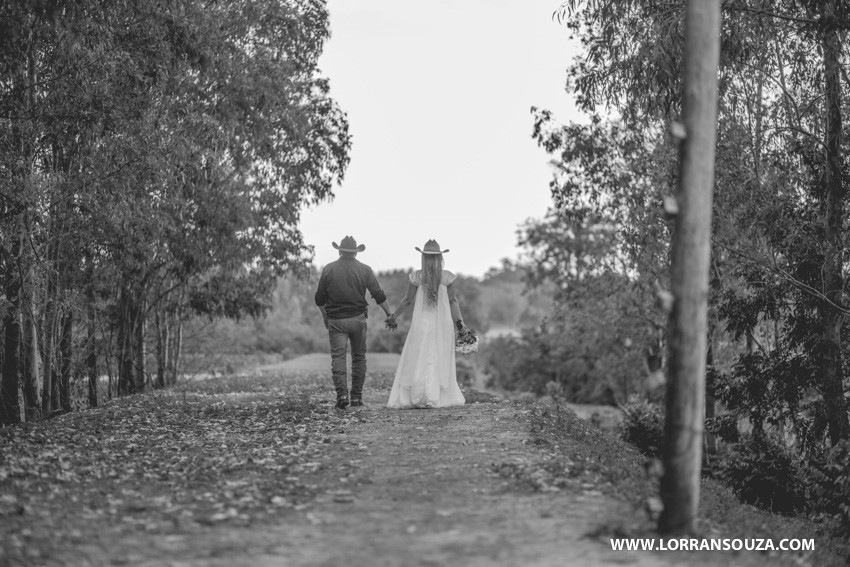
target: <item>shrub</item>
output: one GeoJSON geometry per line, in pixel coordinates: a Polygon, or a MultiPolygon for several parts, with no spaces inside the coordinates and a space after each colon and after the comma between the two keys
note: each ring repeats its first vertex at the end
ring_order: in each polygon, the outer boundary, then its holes
{"type": "Polygon", "coordinates": [[[644,349],[637,347],[627,335],[638,336],[637,332],[608,337],[603,330],[585,331],[577,329],[571,320],[561,317],[545,321],[535,328],[524,329],[520,337],[498,337],[487,342],[482,350],[481,360],[490,378],[490,386],[510,391],[527,391],[541,396],[550,393],[552,383],[558,384],[562,396],[570,402],[609,405],[613,406],[639,391],[644,372],[644,349]]]}
{"type": "Polygon", "coordinates": [[[810,485],[815,506],[820,510],[837,518],[844,533],[850,536],[850,442],[842,440],[828,451],[821,459],[814,460],[811,464],[810,473],[810,485]]]}
{"type": "Polygon", "coordinates": [[[717,416],[713,418],[707,418],[705,423],[706,431],[715,434],[721,440],[727,443],[737,443],[740,439],[740,435],[738,429],[738,415],[729,413],[717,416]]]}
{"type": "Polygon", "coordinates": [[[621,406],[623,413],[623,420],[620,426],[620,434],[623,440],[633,445],[646,455],[652,457],[657,457],[661,455],[664,437],[664,411],[659,404],[647,402],[639,402],[621,406]]]}
{"type": "Polygon", "coordinates": [[[806,510],[809,505],[804,472],[798,457],[780,441],[766,435],[749,436],[720,455],[719,474],[732,488],[741,500],[767,510],[787,515],[806,510]]]}

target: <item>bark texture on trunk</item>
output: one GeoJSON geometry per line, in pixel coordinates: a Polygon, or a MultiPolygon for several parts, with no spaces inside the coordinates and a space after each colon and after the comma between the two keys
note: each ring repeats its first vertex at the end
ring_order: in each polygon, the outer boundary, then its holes
{"type": "MultiPolygon", "coordinates": [[[[823,211],[825,227],[825,249],[823,269],[823,293],[834,303],[843,305],[843,254],[842,229],[845,196],[841,171],[841,131],[842,127],[840,69],[839,57],[841,49],[839,32],[829,20],[835,17],[836,9],[835,0],[828,0],[822,4],[826,23],[821,42],[823,54],[826,121],[825,126],[825,137],[826,167],[823,179],[824,186],[823,211]]],[[[822,323],[821,384],[827,415],[829,435],[833,444],[841,440],[850,438],[850,424],[847,413],[847,405],[844,397],[841,346],[841,329],[844,317],[840,310],[824,302],[819,308],[819,315],[822,323]]]]}
{"type": "Polygon", "coordinates": [[[73,312],[69,312],[62,317],[61,324],[61,331],[59,348],[60,354],[59,392],[60,396],[60,407],[63,411],[68,412],[72,410],[71,401],[70,387],[72,368],[72,342],[73,320],[73,312]]]}
{"type": "Polygon", "coordinates": [[[165,388],[166,384],[166,376],[169,357],[168,353],[169,339],[169,334],[167,314],[163,309],[157,309],[156,314],[155,321],[157,337],[156,344],[157,372],[156,388],[165,388]]]}
{"type": "Polygon", "coordinates": [[[99,378],[98,374],[97,357],[96,320],[96,313],[94,305],[93,293],[90,290],[88,299],[89,305],[89,311],[86,347],[87,351],[86,356],[86,366],[88,377],[88,399],[89,407],[94,408],[98,406],[98,382],[99,378]]]}
{"type": "Polygon", "coordinates": [[[135,369],[136,358],[134,353],[136,344],[135,326],[136,322],[134,302],[131,297],[131,292],[125,288],[122,292],[119,303],[119,316],[117,337],[118,377],[118,396],[122,396],[136,393],[137,379],[135,369]]]}
{"type": "MultiPolygon", "coordinates": [[[[23,358],[23,385],[26,414],[26,421],[34,421],[41,418],[41,387],[38,338],[34,302],[30,291],[23,302],[25,312],[22,314],[23,336],[22,354],[23,358]]],[[[30,275],[29,281],[33,280],[30,275]]]]}
{"type": "Polygon", "coordinates": [[[146,306],[143,300],[137,310],[137,316],[135,324],[135,343],[134,352],[136,360],[135,363],[135,370],[137,379],[136,392],[144,392],[146,388],[147,378],[146,357],[147,355],[146,342],[145,343],[147,327],[146,320],[146,306]]]}
{"type": "MultiPolygon", "coordinates": [[[[13,310],[4,319],[3,323],[4,333],[4,339],[2,375],[0,382],[0,424],[5,425],[20,423],[19,387],[20,367],[21,328],[18,313],[13,310]]],[[[14,304],[18,303],[19,289],[17,283],[13,281],[7,286],[6,295],[14,304]]]]}
{"type": "Polygon", "coordinates": [[[659,520],[659,531],[666,534],[685,534],[695,532],[698,509],[704,418],[705,371],[707,348],[707,309],[717,104],[717,79],[719,50],[720,0],[688,0],[686,6],[686,41],[684,79],[683,119],[686,135],[681,147],[678,201],[679,209],[672,246],[671,289],[674,298],[669,324],[669,377],[667,389],[665,439],[663,452],[664,470],[660,488],[664,508],[659,520]]]}

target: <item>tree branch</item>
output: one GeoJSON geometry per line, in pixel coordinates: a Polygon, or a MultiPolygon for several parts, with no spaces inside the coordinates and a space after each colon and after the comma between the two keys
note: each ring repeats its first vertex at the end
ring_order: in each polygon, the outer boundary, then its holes
{"type": "Polygon", "coordinates": [[[814,298],[824,302],[831,307],[845,314],[850,314],[850,308],[844,306],[835,302],[823,293],[799,280],[789,273],[776,265],[772,265],[753,257],[742,251],[723,244],[712,238],[714,244],[721,247],[734,254],[762,267],[772,271],[779,275],[789,283],[800,290],[814,298]]]}
{"type": "Polygon", "coordinates": [[[728,2],[724,2],[721,9],[728,11],[734,11],[751,13],[755,15],[761,15],[786,21],[809,24],[815,24],[819,22],[818,20],[785,14],[781,14],[761,9],[751,8],[747,6],[738,5],[734,5],[728,2]]]}

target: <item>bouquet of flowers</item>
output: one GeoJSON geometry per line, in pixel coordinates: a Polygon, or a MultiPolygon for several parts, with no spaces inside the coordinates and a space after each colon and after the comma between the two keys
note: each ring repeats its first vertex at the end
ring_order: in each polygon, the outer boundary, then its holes
{"type": "Polygon", "coordinates": [[[463,325],[458,321],[458,329],[455,348],[456,352],[463,354],[469,354],[478,351],[479,340],[476,332],[472,329],[463,325]]]}

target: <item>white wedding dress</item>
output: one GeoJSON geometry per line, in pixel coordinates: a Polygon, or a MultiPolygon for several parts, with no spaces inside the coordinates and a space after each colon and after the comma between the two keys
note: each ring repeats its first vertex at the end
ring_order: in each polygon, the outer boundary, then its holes
{"type": "Polygon", "coordinates": [[[436,305],[429,305],[425,300],[425,292],[421,284],[421,271],[410,274],[410,282],[417,287],[411,325],[403,347],[387,406],[391,408],[432,408],[464,405],[465,399],[457,383],[455,347],[455,332],[449,305],[447,286],[454,281],[455,275],[443,269],[436,305]]]}

